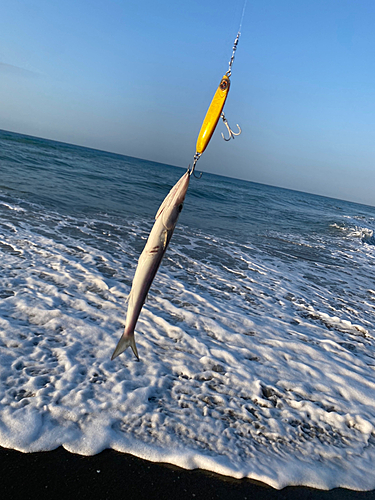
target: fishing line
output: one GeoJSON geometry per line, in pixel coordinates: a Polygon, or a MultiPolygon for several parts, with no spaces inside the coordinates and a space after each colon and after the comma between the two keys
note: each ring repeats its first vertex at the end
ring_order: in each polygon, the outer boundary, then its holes
{"type": "Polygon", "coordinates": [[[241,32],[243,19],[244,17],[246,7],[247,3],[247,0],[245,0],[242,13],[239,29],[239,32],[241,32]]]}

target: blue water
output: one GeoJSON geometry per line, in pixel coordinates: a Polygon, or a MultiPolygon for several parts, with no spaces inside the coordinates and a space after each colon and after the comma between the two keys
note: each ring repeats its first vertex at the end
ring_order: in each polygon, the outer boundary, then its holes
{"type": "MultiPolygon", "coordinates": [[[[118,221],[125,219],[130,220],[139,217],[151,220],[162,200],[184,170],[176,167],[139,159],[4,131],[0,131],[1,193],[8,200],[17,199],[29,203],[35,203],[46,210],[72,216],[82,214],[93,216],[102,215],[118,221]]],[[[332,228],[335,224],[368,228],[374,228],[375,208],[358,204],[221,176],[205,173],[201,180],[192,182],[180,222],[193,230],[203,230],[214,235],[234,238],[239,243],[250,243],[271,254],[279,252],[300,258],[312,259],[311,250],[298,252],[293,246],[293,242],[302,239],[313,245],[317,260],[322,259],[327,263],[340,264],[336,257],[332,261],[332,251],[336,245],[340,245],[342,233],[332,228]],[[326,238],[326,249],[316,244],[316,240],[326,238]]]]}
{"type": "MultiPolygon", "coordinates": [[[[128,351],[113,363],[108,360],[119,338],[126,313],[126,300],[137,263],[159,205],[184,172],[181,168],[0,130],[0,444],[30,452],[62,445],[73,451],[89,455],[109,447],[189,467],[201,467],[230,475],[256,477],[277,487],[295,483],[329,487],[342,485],[359,489],[374,488],[375,483],[365,472],[374,455],[375,431],[371,424],[375,417],[373,376],[375,367],[374,315],[375,309],[375,207],[204,173],[202,179],[192,179],[175,233],[141,315],[136,336],[141,363],[136,364],[128,351]],[[219,424],[224,442],[207,436],[216,435],[219,424]],[[86,418],[96,422],[95,433],[87,425],[86,418]],[[200,425],[206,425],[198,436],[193,435],[200,425]],[[123,423],[132,412],[139,417],[123,423]],[[348,471],[349,458],[357,464],[348,471]]],[[[197,165],[204,170],[204,156],[197,165]]]]}

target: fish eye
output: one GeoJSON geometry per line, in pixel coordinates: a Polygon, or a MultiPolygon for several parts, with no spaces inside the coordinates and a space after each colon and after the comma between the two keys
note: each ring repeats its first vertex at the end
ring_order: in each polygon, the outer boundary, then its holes
{"type": "Polygon", "coordinates": [[[178,207],[179,214],[182,210],[183,206],[182,202],[178,207]]]}

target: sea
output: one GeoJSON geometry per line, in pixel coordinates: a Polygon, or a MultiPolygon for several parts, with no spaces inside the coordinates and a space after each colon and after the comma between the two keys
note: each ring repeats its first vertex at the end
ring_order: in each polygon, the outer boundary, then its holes
{"type": "MultiPolygon", "coordinates": [[[[167,462],[187,469],[200,468],[236,478],[249,477],[279,489],[289,485],[306,485],[326,489],[340,487],[361,490],[375,489],[375,236],[375,207],[204,173],[201,179],[192,178],[179,222],[140,316],[135,333],[140,362],[129,349],[112,362],[110,358],[123,330],[127,309],[127,299],[138,260],[161,202],[186,169],[0,130],[0,446],[30,453],[63,447],[70,452],[88,456],[109,448],[156,462],[167,462]]],[[[204,169],[204,156],[196,167],[204,169]]]]}

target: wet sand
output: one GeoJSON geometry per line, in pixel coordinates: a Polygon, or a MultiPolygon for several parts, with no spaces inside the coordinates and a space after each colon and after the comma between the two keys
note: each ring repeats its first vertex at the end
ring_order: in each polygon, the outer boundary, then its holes
{"type": "Polygon", "coordinates": [[[312,500],[360,500],[375,500],[375,491],[359,492],[339,488],[329,491],[324,491],[303,487],[287,487],[280,491],[258,482],[246,479],[237,480],[200,470],[187,471],[171,465],[149,462],[127,454],[122,454],[112,450],[106,450],[95,456],[85,457],[69,453],[61,447],[51,452],[31,453],[26,454],[11,450],[0,448],[0,492],[2,498],[17,499],[51,498],[106,499],[140,500],[147,499],[186,500],[212,500],[216,499],[231,500],[271,500],[275,499],[312,500]]]}

